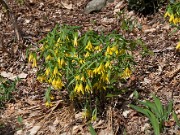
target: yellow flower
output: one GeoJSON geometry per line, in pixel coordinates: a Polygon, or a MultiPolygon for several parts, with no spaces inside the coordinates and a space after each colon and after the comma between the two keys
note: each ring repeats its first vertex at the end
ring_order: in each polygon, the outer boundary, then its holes
{"type": "Polygon", "coordinates": [[[101,45],[99,45],[94,48],[96,51],[101,51],[103,49],[99,46],[101,45]]]}
{"type": "Polygon", "coordinates": [[[76,80],[80,80],[80,75],[78,75],[76,76],[75,77],[76,80]]]}
{"type": "Polygon", "coordinates": [[[58,72],[58,68],[57,66],[54,68],[53,75],[56,75],[58,72]]]}
{"type": "Polygon", "coordinates": [[[74,91],[78,93],[82,92],[83,95],[84,93],[84,91],[82,81],[79,85],[77,82],[74,90],[74,91]]]}
{"type": "Polygon", "coordinates": [[[176,25],[179,21],[178,22],[179,19],[178,18],[174,18],[173,23],[176,25]]]}
{"type": "Polygon", "coordinates": [[[180,43],[179,41],[176,47],[176,49],[180,51],[180,43]]]}
{"type": "Polygon", "coordinates": [[[51,78],[46,82],[51,83],[52,83],[53,79],[51,78]]]}
{"type": "Polygon", "coordinates": [[[88,40],[88,43],[86,47],[84,48],[90,51],[92,51],[93,47],[90,40],[89,42],[88,40]]]}
{"type": "Polygon", "coordinates": [[[101,63],[99,67],[94,69],[93,72],[96,74],[103,74],[105,71],[104,65],[101,63]]]}
{"type": "Polygon", "coordinates": [[[169,12],[166,12],[164,16],[166,18],[168,16],[170,16],[169,12]]]}
{"type": "Polygon", "coordinates": [[[61,60],[61,65],[63,66],[65,62],[63,57],[61,60]]]}
{"type": "Polygon", "coordinates": [[[67,36],[66,35],[66,40],[69,41],[69,37],[67,36]]]}
{"type": "Polygon", "coordinates": [[[53,89],[62,89],[62,88],[64,85],[59,77],[57,80],[55,78],[52,82],[52,86],[55,88],[53,89]]]}
{"type": "Polygon", "coordinates": [[[86,83],[85,90],[86,91],[90,91],[91,89],[89,85],[87,84],[86,83]]]}
{"type": "Polygon", "coordinates": [[[46,68],[45,74],[48,76],[50,73],[50,68],[48,68],[50,67],[46,68]]]}
{"type": "Polygon", "coordinates": [[[47,101],[45,104],[46,107],[52,107],[53,106],[52,103],[47,101]]]}
{"type": "Polygon", "coordinates": [[[111,49],[112,52],[115,52],[117,50],[117,46],[113,46],[111,49]]]}
{"type": "Polygon", "coordinates": [[[101,77],[101,78],[103,81],[108,83],[109,84],[110,83],[109,79],[108,74],[103,73],[101,77]]]}
{"type": "Polygon", "coordinates": [[[111,65],[110,61],[107,61],[105,65],[106,68],[110,68],[111,70],[111,65]]]}
{"type": "Polygon", "coordinates": [[[39,82],[42,82],[46,80],[46,78],[45,77],[41,75],[42,76],[38,76],[37,79],[39,82]]]}
{"type": "Polygon", "coordinates": [[[88,51],[85,55],[85,59],[86,58],[90,56],[90,53],[88,51]]]}
{"type": "Polygon", "coordinates": [[[112,55],[113,53],[110,47],[108,46],[106,52],[105,53],[106,57],[108,55],[112,55]]]}
{"type": "Polygon", "coordinates": [[[87,70],[88,77],[91,77],[92,79],[93,75],[93,70],[87,70]]]}
{"type": "Polygon", "coordinates": [[[82,117],[85,118],[85,119],[90,117],[90,111],[88,109],[84,109],[83,114],[82,112],[82,117]]]}
{"type": "Polygon", "coordinates": [[[173,14],[171,15],[170,16],[169,22],[172,22],[174,19],[174,15],[173,14]]]}
{"type": "Polygon", "coordinates": [[[91,119],[91,122],[96,121],[97,117],[96,115],[93,115],[91,119]]]}
{"type": "Polygon", "coordinates": [[[64,58],[60,58],[62,59],[58,58],[58,60],[57,60],[59,68],[61,68],[64,64],[65,63],[64,58]]]}
{"type": "Polygon", "coordinates": [[[82,74],[81,81],[85,82],[86,80],[84,76],[82,74]]]}
{"type": "Polygon", "coordinates": [[[82,59],[80,59],[79,62],[81,64],[83,64],[85,61],[82,59]]]}
{"type": "Polygon", "coordinates": [[[37,65],[36,58],[33,58],[33,62],[32,67],[37,67],[37,65]]]}
{"type": "Polygon", "coordinates": [[[29,54],[28,62],[31,62],[32,61],[34,57],[32,53],[29,54]]]}
{"type": "Polygon", "coordinates": [[[123,73],[121,75],[122,78],[125,79],[129,78],[131,76],[132,72],[128,67],[123,71],[123,73]]]}
{"type": "Polygon", "coordinates": [[[50,95],[50,99],[53,100],[55,99],[53,95],[50,95]]]}
{"type": "Polygon", "coordinates": [[[74,46],[77,46],[78,45],[77,40],[77,36],[75,36],[74,39],[74,46]]]}
{"type": "Polygon", "coordinates": [[[41,51],[44,51],[44,46],[43,44],[40,48],[41,51]]]}
{"type": "Polygon", "coordinates": [[[46,61],[51,60],[52,57],[49,55],[45,58],[46,61]]]}

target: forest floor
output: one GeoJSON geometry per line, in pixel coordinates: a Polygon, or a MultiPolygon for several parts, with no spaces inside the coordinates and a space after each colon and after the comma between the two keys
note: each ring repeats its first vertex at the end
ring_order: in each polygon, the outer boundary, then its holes
{"type": "MultiPolygon", "coordinates": [[[[27,63],[26,51],[30,45],[37,46],[39,41],[44,37],[54,28],[56,24],[63,24],[81,26],[82,32],[92,29],[98,32],[108,33],[115,30],[128,39],[141,39],[153,54],[142,57],[139,50],[134,51],[136,64],[134,73],[125,85],[129,92],[120,96],[105,107],[97,121],[92,124],[99,135],[127,134],[140,135],[152,135],[153,131],[147,118],[128,107],[127,105],[132,102],[131,96],[134,90],[138,91],[141,99],[146,100],[152,99],[149,93],[155,93],[165,106],[173,98],[174,110],[180,119],[180,54],[175,48],[180,38],[180,31],[174,27],[172,27],[164,17],[165,7],[163,7],[156,13],[145,17],[134,14],[134,12],[126,10],[127,3],[120,3],[120,0],[116,0],[112,3],[108,3],[101,11],[90,14],[84,14],[84,8],[89,0],[80,0],[68,5],[62,1],[56,0],[43,0],[39,1],[33,0],[28,0],[22,5],[15,2],[9,2],[9,5],[17,19],[18,25],[22,33],[23,38],[23,42],[17,42],[13,29],[13,26],[6,13],[0,4],[0,33],[0,72],[1,76],[0,81],[14,78],[18,76],[23,79],[17,85],[13,95],[14,100],[6,103],[4,108],[0,110],[0,135],[36,135],[50,135],[89,134],[88,124],[82,119],[82,113],[73,109],[72,106],[62,101],[56,92],[54,93],[56,97],[53,102],[54,106],[50,108],[45,107],[44,95],[46,87],[42,84],[36,81],[36,71],[27,63]],[[134,23],[134,27],[132,31],[126,31],[121,29],[122,16],[114,13],[120,9],[124,9],[124,15],[125,19],[129,18],[134,23]]],[[[180,135],[180,131],[172,118],[165,125],[164,135],[180,135]]]]}

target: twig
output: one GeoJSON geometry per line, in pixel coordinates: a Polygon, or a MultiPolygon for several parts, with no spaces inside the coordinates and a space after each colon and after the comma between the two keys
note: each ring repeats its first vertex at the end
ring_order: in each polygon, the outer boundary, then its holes
{"type": "Polygon", "coordinates": [[[15,33],[16,36],[18,41],[22,40],[22,36],[18,27],[17,21],[14,15],[10,9],[6,1],[7,0],[0,0],[0,3],[4,6],[7,11],[8,15],[10,19],[13,24],[15,33]]]}

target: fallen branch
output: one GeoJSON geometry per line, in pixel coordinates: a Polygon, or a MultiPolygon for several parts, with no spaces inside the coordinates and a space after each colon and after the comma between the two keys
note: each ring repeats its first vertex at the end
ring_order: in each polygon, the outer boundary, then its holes
{"type": "Polygon", "coordinates": [[[17,21],[14,15],[10,9],[6,1],[7,0],[0,0],[0,4],[1,2],[2,6],[5,6],[3,7],[7,10],[8,16],[13,24],[16,37],[18,41],[22,40],[22,36],[18,27],[17,21]]]}

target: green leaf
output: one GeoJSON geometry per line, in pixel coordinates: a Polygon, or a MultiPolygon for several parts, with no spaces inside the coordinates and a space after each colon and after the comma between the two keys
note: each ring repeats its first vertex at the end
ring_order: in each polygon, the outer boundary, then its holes
{"type": "Polygon", "coordinates": [[[158,99],[160,98],[158,98],[153,94],[152,94],[154,101],[155,104],[157,108],[157,111],[161,114],[162,118],[164,114],[163,110],[163,107],[161,101],[158,99]]]}
{"type": "Polygon", "coordinates": [[[97,135],[96,131],[95,130],[92,126],[92,124],[89,125],[89,130],[91,135],[97,135]]]}
{"type": "Polygon", "coordinates": [[[19,124],[23,124],[22,123],[23,120],[21,116],[18,116],[17,120],[19,124]]]}
{"type": "Polygon", "coordinates": [[[133,93],[135,99],[138,99],[139,97],[139,93],[135,90],[133,93]]]}
{"type": "Polygon", "coordinates": [[[130,104],[129,106],[135,110],[145,115],[149,118],[149,115],[147,111],[146,110],[148,109],[144,109],[140,107],[130,104]]]}
{"type": "Polygon", "coordinates": [[[172,115],[173,113],[173,117],[177,125],[180,127],[180,121],[177,116],[177,114],[173,111],[172,115]]]}
{"type": "Polygon", "coordinates": [[[162,117],[161,116],[161,114],[160,114],[158,110],[157,112],[157,108],[155,104],[149,101],[144,101],[146,102],[139,101],[140,104],[142,104],[148,108],[154,113],[155,113],[158,118],[162,117]]]}
{"type": "Polygon", "coordinates": [[[165,106],[164,111],[164,119],[167,120],[168,120],[169,116],[172,111],[173,107],[173,101],[172,100],[168,103],[167,108],[167,110],[165,106]]]}
{"type": "Polygon", "coordinates": [[[149,119],[151,122],[152,126],[154,130],[154,134],[156,135],[160,135],[160,131],[159,122],[155,115],[150,111],[147,109],[145,109],[149,115],[149,119]]]}

